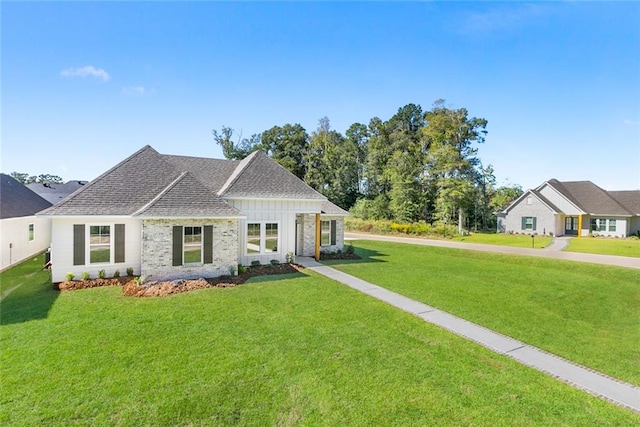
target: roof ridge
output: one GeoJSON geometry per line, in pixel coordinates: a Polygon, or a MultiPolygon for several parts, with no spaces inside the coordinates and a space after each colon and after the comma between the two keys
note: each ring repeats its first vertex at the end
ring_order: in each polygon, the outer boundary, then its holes
{"type": "Polygon", "coordinates": [[[76,191],[72,193],[53,206],[42,211],[41,214],[46,214],[48,210],[54,207],[58,207],[63,205],[74,199],[79,195],[84,193],[87,189],[91,188],[101,179],[111,173],[115,170],[127,163],[139,155],[146,151],[151,150],[157,154],[160,155],[154,148],[147,144],[143,147],[114,166],[103,173],[93,180],[89,181],[76,191]]]}
{"type": "Polygon", "coordinates": [[[242,174],[254,160],[258,156],[258,152],[264,154],[261,150],[256,150],[240,161],[233,173],[229,177],[225,183],[220,189],[217,194],[218,196],[222,196],[239,178],[242,174]]]}
{"type": "Polygon", "coordinates": [[[140,214],[151,207],[160,200],[166,194],[181,181],[190,173],[184,170],[175,180],[168,185],[161,191],[152,200],[136,211],[130,215],[132,216],[136,216],[140,214]]]}

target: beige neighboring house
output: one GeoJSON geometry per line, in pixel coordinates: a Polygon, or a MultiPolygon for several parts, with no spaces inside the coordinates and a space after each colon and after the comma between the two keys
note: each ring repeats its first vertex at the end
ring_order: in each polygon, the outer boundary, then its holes
{"type": "Polygon", "coordinates": [[[51,234],[50,219],[36,217],[36,213],[50,206],[50,203],[7,174],[0,174],[0,271],[4,270],[45,250],[49,247],[51,234]]]}
{"type": "Polygon", "coordinates": [[[640,190],[622,191],[606,191],[590,181],[572,181],[562,182],[552,179],[534,189],[528,190],[498,214],[498,232],[513,232],[531,234],[547,234],[552,233],[557,236],[567,235],[582,236],[596,235],[614,237],[626,237],[640,232],[640,190]]]}
{"type": "Polygon", "coordinates": [[[323,250],[332,251],[343,248],[344,240],[344,217],[348,214],[259,150],[240,161],[160,154],[150,146],[146,146],[60,202],[38,215],[52,221],[52,281],[61,282],[68,271],[79,277],[84,271],[95,277],[101,269],[110,277],[117,270],[124,275],[127,267],[151,280],[165,280],[179,278],[213,277],[237,272],[237,264],[248,265],[254,260],[264,264],[274,260],[285,262],[290,255],[317,256],[323,250]]]}

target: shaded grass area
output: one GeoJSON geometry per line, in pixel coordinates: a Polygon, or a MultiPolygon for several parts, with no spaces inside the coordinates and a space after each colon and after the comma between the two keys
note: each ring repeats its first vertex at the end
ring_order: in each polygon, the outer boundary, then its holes
{"type": "Polygon", "coordinates": [[[45,318],[59,294],[55,292],[47,292],[51,287],[50,272],[43,269],[44,261],[44,253],[0,273],[0,324],[20,323],[31,320],[45,318]]]}
{"type": "Polygon", "coordinates": [[[356,252],[363,256],[365,262],[327,262],[335,268],[438,308],[612,376],[636,384],[640,384],[640,309],[640,271],[636,270],[533,257],[523,257],[445,248],[372,241],[357,241],[356,252]],[[385,256],[373,256],[373,262],[367,258],[367,253],[377,253],[385,256]]]}
{"type": "Polygon", "coordinates": [[[470,243],[487,244],[513,247],[532,248],[543,248],[547,246],[551,243],[552,239],[550,236],[536,235],[532,238],[530,235],[518,234],[490,233],[473,233],[467,236],[459,236],[453,237],[449,240],[470,243]]]}
{"type": "MultiPolygon", "coordinates": [[[[196,291],[164,298],[142,299],[123,297],[119,288],[100,288],[60,293],[46,319],[3,325],[0,358],[0,424],[5,425],[346,425],[419,425],[427,422],[432,425],[634,425],[640,420],[638,415],[577,390],[350,289],[315,274],[301,277],[297,274],[266,281],[265,277],[235,288],[196,291]]],[[[32,298],[55,293],[49,286],[32,285],[32,298]]]]}
{"type": "Polygon", "coordinates": [[[563,250],[570,252],[590,253],[597,254],[636,257],[640,258],[640,239],[627,238],[625,239],[603,238],[589,238],[574,238],[569,241],[569,246],[563,250]]]}

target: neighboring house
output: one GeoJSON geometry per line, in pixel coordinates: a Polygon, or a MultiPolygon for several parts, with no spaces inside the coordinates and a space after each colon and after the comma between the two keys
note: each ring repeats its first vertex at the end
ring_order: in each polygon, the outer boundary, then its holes
{"type": "Polygon", "coordinates": [[[47,201],[7,174],[0,174],[0,267],[1,271],[34,255],[41,252],[49,247],[51,235],[50,220],[45,218],[39,218],[34,214],[52,205],[47,201]]]}
{"type": "Polygon", "coordinates": [[[52,281],[63,281],[68,271],[78,277],[86,271],[94,278],[102,268],[109,277],[118,269],[123,275],[128,267],[149,279],[160,280],[180,278],[213,277],[236,272],[238,264],[248,265],[253,261],[267,263],[273,260],[286,261],[288,255],[317,256],[321,250],[335,250],[343,246],[344,217],[347,212],[332,204],[322,195],[259,150],[241,161],[158,154],[151,146],[146,146],[64,200],[39,214],[52,220],[52,281]]]}
{"type": "Polygon", "coordinates": [[[624,237],[640,232],[640,190],[630,191],[607,191],[588,181],[561,182],[552,178],[535,189],[528,190],[498,214],[498,232],[512,232],[534,234],[574,235],[579,236],[597,235],[615,237],[624,237]]]}
{"type": "Polygon", "coordinates": [[[33,183],[27,184],[28,188],[52,204],[55,204],[62,200],[79,189],[87,183],[87,181],[80,181],[75,180],[60,184],[52,183],[33,183]]]}

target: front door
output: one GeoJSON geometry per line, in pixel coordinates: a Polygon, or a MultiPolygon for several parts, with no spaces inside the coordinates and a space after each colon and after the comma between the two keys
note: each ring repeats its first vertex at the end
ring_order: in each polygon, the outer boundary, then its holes
{"type": "Polygon", "coordinates": [[[578,217],[566,217],[565,220],[565,234],[568,235],[577,235],[578,233],[578,217]]]}

